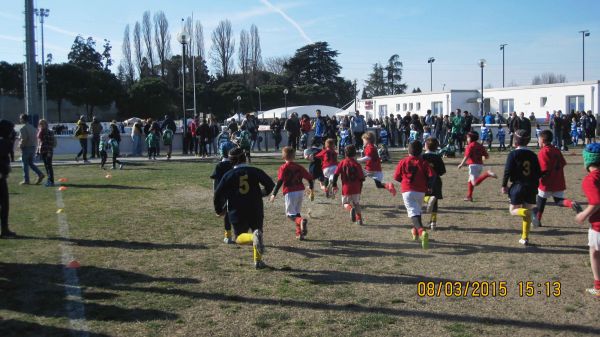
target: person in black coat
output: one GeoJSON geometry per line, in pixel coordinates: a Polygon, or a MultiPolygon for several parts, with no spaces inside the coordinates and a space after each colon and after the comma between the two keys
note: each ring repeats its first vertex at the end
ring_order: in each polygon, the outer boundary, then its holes
{"type": "Polygon", "coordinates": [[[0,238],[4,239],[7,238],[12,238],[17,237],[15,233],[9,230],[8,220],[9,212],[9,197],[7,179],[11,169],[10,166],[11,159],[10,158],[10,154],[12,146],[10,138],[12,133],[14,132],[14,124],[7,120],[1,120],[0,123],[0,223],[1,227],[0,238]]]}

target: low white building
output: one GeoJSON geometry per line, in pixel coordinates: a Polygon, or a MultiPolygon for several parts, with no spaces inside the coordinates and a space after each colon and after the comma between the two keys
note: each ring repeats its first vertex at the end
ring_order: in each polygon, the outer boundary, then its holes
{"type": "MultiPolygon", "coordinates": [[[[595,115],[600,111],[600,99],[599,90],[600,80],[592,81],[502,88],[484,89],[484,112],[499,112],[505,114],[513,111],[524,112],[528,117],[532,111],[537,118],[545,118],[547,111],[551,113],[555,110],[562,110],[563,112],[592,110],[595,115]]],[[[409,112],[424,116],[427,110],[432,110],[433,114],[441,116],[457,109],[466,110],[477,116],[480,115],[480,100],[481,92],[477,90],[447,90],[449,91],[435,92],[411,93],[398,95],[380,96],[358,101],[357,109],[368,117],[377,118],[392,114],[404,115],[409,112]]]]}

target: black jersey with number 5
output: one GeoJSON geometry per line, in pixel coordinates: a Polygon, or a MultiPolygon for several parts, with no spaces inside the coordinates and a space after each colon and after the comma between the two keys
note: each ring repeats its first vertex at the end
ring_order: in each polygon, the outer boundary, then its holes
{"type": "Polygon", "coordinates": [[[509,180],[514,184],[516,183],[529,186],[535,188],[537,188],[539,184],[539,180],[541,176],[541,171],[537,155],[531,150],[524,148],[513,150],[508,156],[506,162],[502,185],[503,187],[507,186],[509,180]]]}
{"type": "Polygon", "coordinates": [[[235,224],[252,219],[262,219],[264,210],[262,198],[271,193],[275,185],[272,179],[263,170],[253,167],[244,165],[240,165],[229,171],[225,174],[216,188],[214,194],[214,205],[216,213],[221,213],[226,202],[230,221],[235,224]],[[262,184],[264,191],[260,189],[262,184]]]}

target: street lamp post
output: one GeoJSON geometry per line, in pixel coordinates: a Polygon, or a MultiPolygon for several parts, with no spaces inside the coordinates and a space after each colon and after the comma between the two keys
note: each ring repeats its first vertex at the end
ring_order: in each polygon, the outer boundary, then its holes
{"type": "Polygon", "coordinates": [[[183,154],[187,154],[187,146],[185,145],[187,129],[186,114],[185,89],[185,80],[186,50],[186,46],[189,41],[189,36],[185,29],[178,34],[177,40],[181,43],[182,47],[182,88],[183,122],[183,127],[182,142],[183,154]]]}
{"type": "Polygon", "coordinates": [[[583,30],[578,32],[582,34],[582,81],[585,81],[585,37],[591,36],[589,30],[583,30]]]}
{"type": "Polygon", "coordinates": [[[286,120],[288,119],[287,104],[287,96],[289,92],[287,88],[285,89],[284,89],[283,93],[284,93],[285,109],[285,114],[286,120]]]}
{"type": "Polygon", "coordinates": [[[505,85],[505,46],[507,46],[507,44],[502,44],[500,45],[500,49],[502,52],[502,86],[504,89],[505,85]]]}
{"type": "Polygon", "coordinates": [[[434,57],[430,57],[428,60],[428,64],[430,64],[430,91],[432,91],[432,67],[433,63],[435,60],[435,58],[434,57]]]}
{"type": "Polygon", "coordinates": [[[45,67],[45,63],[44,40],[44,18],[49,16],[49,9],[40,8],[39,10],[37,9],[34,10],[35,15],[39,16],[40,20],[41,30],[41,45],[42,53],[41,51],[42,56],[41,65],[41,83],[42,97],[41,102],[42,118],[46,120],[46,112],[47,108],[46,103],[46,86],[45,67]]]}
{"type": "Polygon", "coordinates": [[[237,101],[237,111],[236,113],[238,117],[238,123],[240,120],[240,114],[241,116],[240,106],[241,96],[237,96],[235,100],[237,101]]]}
{"type": "Polygon", "coordinates": [[[486,60],[484,59],[480,59],[479,64],[479,65],[481,69],[481,95],[480,100],[481,98],[480,107],[480,116],[483,116],[484,112],[484,93],[483,74],[483,70],[486,64],[486,60]]]}
{"type": "MultiPolygon", "coordinates": [[[[261,96],[261,92],[259,87],[257,85],[256,90],[258,91],[259,105],[259,110],[262,114],[262,109],[261,96]]],[[[264,116],[263,114],[263,118],[264,120],[264,116]]]]}

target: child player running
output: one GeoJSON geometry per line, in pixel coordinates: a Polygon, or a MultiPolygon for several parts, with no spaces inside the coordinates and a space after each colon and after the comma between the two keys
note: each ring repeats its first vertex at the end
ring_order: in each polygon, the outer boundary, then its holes
{"type": "Polygon", "coordinates": [[[474,188],[480,184],[489,177],[497,178],[496,174],[490,170],[488,170],[482,174],[484,169],[483,162],[483,158],[488,159],[489,155],[484,146],[478,142],[479,136],[477,132],[469,132],[467,135],[468,144],[465,150],[464,157],[460,164],[458,165],[458,169],[462,168],[466,163],[469,169],[468,188],[467,195],[464,199],[464,201],[473,201],[473,194],[474,188]]]}
{"type": "MultiPolygon", "coordinates": [[[[222,152],[220,151],[222,159],[215,167],[213,172],[210,177],[210,178],[214,180],[213,187],[215,191],[224,175],[232,169],[233,169],[233,164],[229,159],[228,154],[229,150],[227,150],[222,152]]],[[[225,213],[224,218],[224,230],[225,228],[224,237],[224,243],[231,244],[235,243],[232,237],[231,222],[229,221],[229,217],[227,213],[225,213]]],[[[233,146],[229,149],[235,148],[234,147],[233,143],[229,143],[233,146]]]]}
{"type": "Polygon", "coordinates": [[[551,130],[544,130],[540,132],[538,139],[540,150],[538,154],[538,159],[542,174],[542,176],[539,182],[538,193],[536,197],[536,206],[533,210],[533,217],[532,222],[534,226],[542,226],[541,222],[546,203],[548,198],[553,197],[554,201],[557,206],[572,208],[576,213],[580,213],[582,209],[578,203],[570,199],[564,198],[564,193],[566,186],[563,167],[567,164],[560,150],[553,145],[552,146],[553,134],[551,130]]]}
{"type": "Polygon", "coordinates": [[[511,215],[522,217],[522,234],[519,243],[525,245],[529,245],[529,234],[532,219],[530,209],[535,203],[537,190],[541,173],[539,162],[536,154],[527,148],[530,138],[530,133],[524,130],[516,130],[514,134],[514,145],[517,150],[510,152],[507,158],[502,183],[502,193],[509,195],[510,201],[509,211],[511,215]],[[509,189],[507,186],[509,179],[512,183],[509,189]]]}
{"type": "Polygon", "coordinates": [[[331,139],[327,139],[325,142],[325,146],[322,151],[315,155],[315,157],[321,159],[322,163],[322,170],[325,181],[324,191],[327,197],[335,198],[335,195],[332,190],[332,183],[333,179],[338,163],[337,158],[337,154],[335,150],[335,140],[331,139]]]}
{"type": "Polygon", "coordinates": [[[285,199],[285,211],[288,218],[296,224],[296,239],[303,241],[308,232],[307,225],[309,221],[301,216],[301,209],[304,195],[305,187],[303,183],[303,178],[309,182],[310,195],[313,195],[313,178],[304,167],[294,162],[295,150],[291,147],[284,147],[282,150],[282,156],[285,162],[278,170],[278,180],[269,201],[273,202],[279,189],[283,186],[283,192],[285,199]]]}
{"type": "Polygon", "coordinates": [[[229,158],[234,168],[224,175],[214,192],[214,207],[217,214],[223,216],[226,211],[233,228],[236,243],[240,245],[253,244],[254,265],[257,270],[266,267],[262,259],[264,251],[263,232],[264,209],[262,198],[270,194],[275,185],[271,178],[263,170],[246,165],[245,151],[240,148],[235,148],[229,152],[229,158]],[[248,233],[251,229],[252,234],[248,233]],[[260,188],[261,184],[264,189],[260,188]]]}
{"type": "Polygon", "coordinates": [[[600,144],[599,143],[588,144],[584,149],[583,154],[584,165],[589,174],[582,180],[582,185],[583,191],[588,200],[588,207],[575,217],[576,222],[583,225],[586,220],[589,220],[591,226],[588,231],[588,241],[591,267],[594,279],[594,287],[585,290],[589,293],[600,298],[600,144]]]}
{"type": "Polygon", "coordinates": [[[360,163],[365,163],[364,172],[365,177],[371,177],[375,182],[377,188],[384,188],[390,192],[394,196],[397,194],[396,190],[392,182],[382,183],[384,177],[381,166],[381,161],[377,150],[374,144],[375,142],[375,135],[371,132],[367,132],[362,135],[362,138],[365,144],[364,147],[364,156],[356,160],[360,163]]]}
{"type": "Polygon", "coordinates": [[[356,149],[354,145],[347,145],[344,151],[346,158],[339,163],[336,169],[332,182],[334,192],[337,188],[337,181],[338,177],[341,177],[342,183],[342,202],[344,209],[345,209],[351,212],[351,221],[362,225],[363,221],[360,204],[360,196],[363,182],[365,179],[361,165],[355,159],[356,153],[356,149]]]}
{"type": "Polygon", "coordinates": [[[413,226],[411,230],[412,237],[415,241],[420,238],[423,249],[428,249],[429,245],[429,239],[427,231],[423,228],[421,216],[422,203],[426,192],[430,191],[435,177],[435,173],[431,168],[428,162],[421,157],[422,151],[422,145],[420,141],[415,141],[409,144],[408,150],[409,156],[399,161],[394,174],[394,179],[401,183],[401,188],[404,204],[407,210],[408,217],[411,218],[413,226]]]}
{"type": "Polygon", "coordinates": [[[426,161],[427,161],[436,174],[431,191],[427,192],[424,200],[427,205],[427,212],[431,214],[429,226],[431,230],[434,230],[437,224],[438,200],[443,199],[442,192],[442,183],[441,176],[446,173],[445,165],[441,156],[437,152],[439,145],[439,141],[435,138],[430,137],[425,142],[425,152],[422,157],[426,161]]]}

